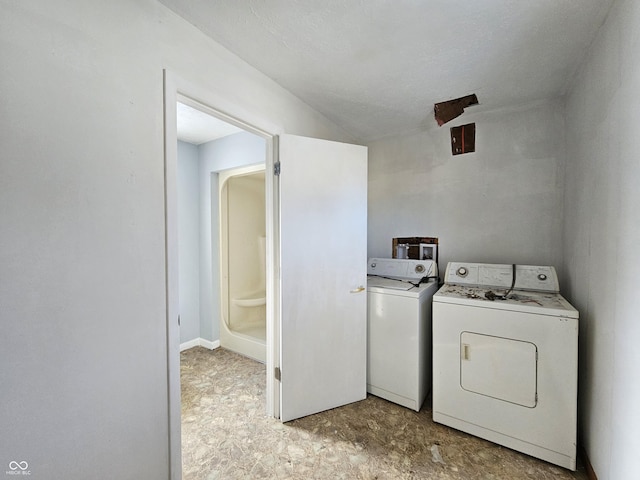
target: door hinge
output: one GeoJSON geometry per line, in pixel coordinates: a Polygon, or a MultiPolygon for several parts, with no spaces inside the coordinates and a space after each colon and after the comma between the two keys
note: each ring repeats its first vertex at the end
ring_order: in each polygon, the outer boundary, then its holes
{"type": "Polygon", "coordinates": [[[274,375],[276,380],[281,381],[281,371],[279,367],[275,367],[274,375]]]}
{"type": "Polygon", "coordinates": [[[178,322],[178,326],[182,325],[181,324],[181,319],[179,314],[178,316],[178,320],[177,318],[178,322]]]}
{"type": "Polygon", "coordinates": [[[279,176],[281,172],[281,165],[280,161],[276,161],[278,162],[274,163],[274,175],[279,176]]]}

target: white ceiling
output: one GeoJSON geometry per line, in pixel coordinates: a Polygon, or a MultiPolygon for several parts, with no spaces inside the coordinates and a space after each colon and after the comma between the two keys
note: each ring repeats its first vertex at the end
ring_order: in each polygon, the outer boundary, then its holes
{"type": "Polygon", "coordinates": [[[611,0],[230,0],[158,0],[165,5],[362,141],[413,131],[433,125],[433,103],[476,93],[481,104],[473,109],[494,109],[563,95],[611,5],[611,0]]]}
{"type": "Polygon", "coordinates": [[[177,105],[177,136],[179,140],[197,145],[207,142],[242,131],[242,130],[234,126],[201,111],[186,105],[178,102],[177,105]]]}

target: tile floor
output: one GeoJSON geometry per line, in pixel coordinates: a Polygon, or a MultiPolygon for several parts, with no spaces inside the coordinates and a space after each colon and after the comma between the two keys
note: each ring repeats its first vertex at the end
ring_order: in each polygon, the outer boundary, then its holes
{"type": "Polygon", "coordinates": [[[587,478],[582,468],[573,472],[432,422],[430,407],[426,404],[419,413],[372,396],[363,401],[284,424],[265,415],[265,366],[259,363],[224,349],[208,350],[200,346],[181,353],[183,480],[238,479],[394,479],[494,480],[499,479],[555,480],[587,478]]]}

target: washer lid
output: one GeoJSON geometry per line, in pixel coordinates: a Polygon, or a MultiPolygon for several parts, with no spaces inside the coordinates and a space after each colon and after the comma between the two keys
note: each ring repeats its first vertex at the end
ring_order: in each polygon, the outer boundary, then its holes
{"type": "Polygon", "coordinates": [[[367,280],[368,287],[378,287],[390,289],[395,290],[407,291],[417,287],[413,284],[405,281],[394,279],[371,276],[367,280]]]}
{"type": "Polygon", "coordinates": [[[571,318],[578,318],[578,311],[558,293],[548,292],[539,292],[527,290],[513,290],[506,300],[490,300],[484,295],[491,290],[497,294],[505,294],[504,290],[445,284],[433,297],[434,302],[457,304],[485,308],[506,310],[571,318]]]}
{"type": "Polygon", "coordinates": [[[374,276],[370,276],[367,280],[367,292],[401,297],[420,298],[424,296],[433,296],[438,289],[438,283],[434,281],[423,283],[416,287],[405,281],[381,278],[374,276]]]}

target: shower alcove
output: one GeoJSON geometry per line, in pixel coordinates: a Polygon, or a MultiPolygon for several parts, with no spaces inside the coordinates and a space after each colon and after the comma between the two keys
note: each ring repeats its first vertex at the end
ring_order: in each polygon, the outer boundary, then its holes
{"type": "Polygon", "coordinates": [[[219,176],[220,214],[221,313],[220,332],[220,341],[222,346],[262,362],[266,361],[266,295],[265,291],[266,275],[265,212],[265,184],[264,165],[221,172],[219,176]]]}

